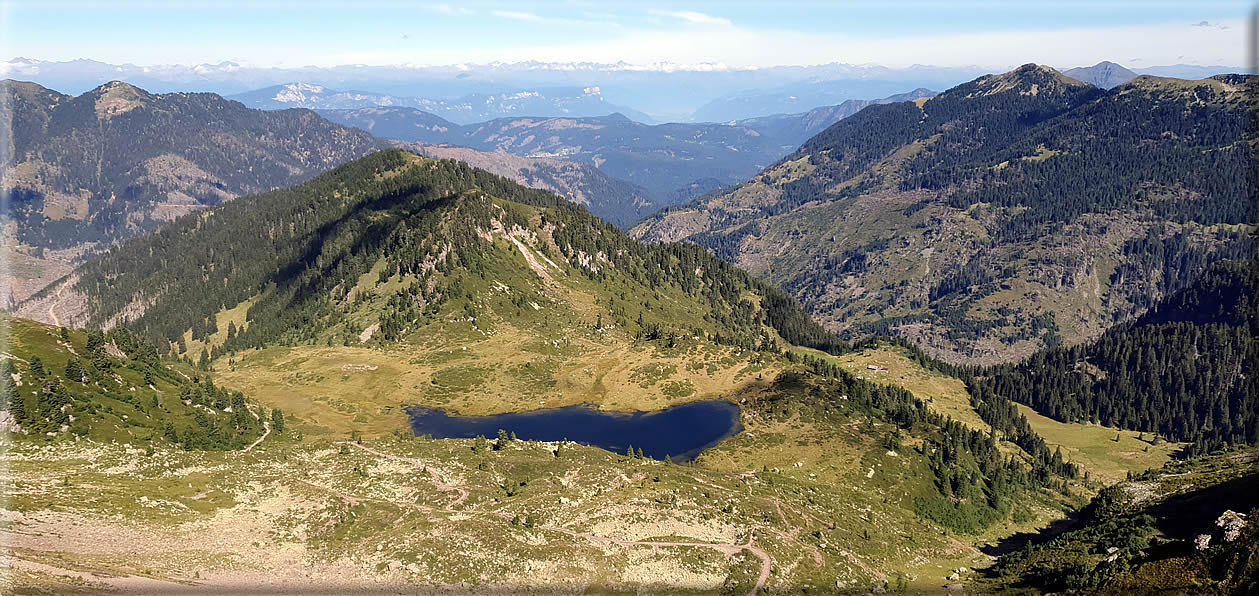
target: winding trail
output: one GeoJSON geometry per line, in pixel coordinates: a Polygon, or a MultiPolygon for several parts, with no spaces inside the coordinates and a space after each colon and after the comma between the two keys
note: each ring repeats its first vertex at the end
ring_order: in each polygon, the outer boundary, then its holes
{"type": "MultiPolygon", "coordinates": [[[[268,436],[271,431],[271,427],[268,421],[263,420],[263,424],[264,428],[264,433],[254,442],[248,446],[244,448],[243,452],[248,452],[258,445],[268,436]]],[[[257,416],[255,413],[255,419],[257,416]]]]}
{"type": "Polygon", "coordinates": [[[64,284],[59,284],[54,296],[54,300],[50,302],[48,309],[48,313],[51,323],[55,326],[61,327],[60,320],[55,311],[55,305],[60,301],[64,288],[64,284]]]}
{"type": "MultiPolygon", "coordinates": [[[[769,578],[772,565],[772,557],[761,548],[751,545],[756,531],[749,532],[747,541],[743,544],[698,542],[675,542],[627,540],[553,526],[537,526],[543,530],[557,532],[573,537],[600,543],[608,543],[620,546],[646,546],[654,548],[669,547],[687,547],[710,548],[731,556],[745,550],[762,561],[756,583],[748,594],[754,596],[763,589],[769,578]]],[[[468,492],[464,489],[444,482],[435,470],[428,469],[435,488],[443,492],[457,491],[459,496],[443,509],[447,512],[452,512],[468,498],[468,492]]],[[[418,459],[388,454],[351,441],[342,443],[386,459],[404,462],[423,469],[427,469],[426,465],[418,459]]],[[[498,517],[505,520],[510,516],[506,513],[492,512],[470,512],[466,510],[462,513],[481,513],[498,517]]],[[[409,503],[395,503],[422,510],[427,508],[409,503]]],[[[369,500],[347,495],[341,497],[360,501],[369,500]]]]}

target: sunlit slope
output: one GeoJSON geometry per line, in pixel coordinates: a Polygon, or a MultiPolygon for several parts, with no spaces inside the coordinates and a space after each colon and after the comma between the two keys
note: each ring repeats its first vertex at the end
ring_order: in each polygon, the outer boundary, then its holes
{"type": "Polygon", "coordinates": [[[0,432],[9,433],[11,439],[42,443],[85,439],[133,444],[142,447],[182,445],[186,449],[241,449],[261,437],[270,421],[270,412],[238,392],[216,385],[209,376],[181,363],[161,360],[151,345],[125,330],[113,330],[107,334],[62,328],[4,316],[0,323],[5,331],[8,351],[0,356],[0,432]]]}

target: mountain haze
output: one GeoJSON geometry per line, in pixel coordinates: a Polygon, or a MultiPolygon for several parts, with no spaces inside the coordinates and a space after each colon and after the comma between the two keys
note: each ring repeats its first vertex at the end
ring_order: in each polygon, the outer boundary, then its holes
{"type": "Polygon", "coordinates": [[[1106,60],[1095,65],[1087,67],[1080,67],[1064,70],[1063,74],[1067,76],[1093,85],[1101,88],[1108,89],[1127,82],[1137,77],[1138,74],[1115,63],[1106,60]]]}
{"type": "Polygon", "coordinates": [[[451,99],[434,99],[419,97],[409,97],[361,91],[340,91],[309,83],[289,83],[227,96],[252,108],[267,110],[277,110],[297,107],[315,109],[354,109],[378,106],[414,107],[461,124],[471,124],[505,116],[581,117],[600,116],[616,112],[623,113],[641,122],[651,122],[651,118],[630,108],[609,103],[603,96],[599,87],[557,88],[527,89],[473,94],[451,99]]]}
{"type": "Polygon", "coordinates": [[[891,103],[931,96],[930,90],[918,90],[877,100],[851,100],[835,106],[825,106],[797,114],[783,114],[727,123],[645,125],[619,114],[586,118],[503,118],[463,126],[426,111],[404,107],[371,107],[354,110],[320,110],[321,114],[335,122],[358,127],[383,137],[428,144],[460,145],[483,151],[507,153],[530,158],[556,158],[592,164],[611,176],[635,184],[656,195],[652,201],[659,206],[667,206],[724,186],[741,182],[767,164],[792,151],[813,134],[873,104],[891,103]]]}

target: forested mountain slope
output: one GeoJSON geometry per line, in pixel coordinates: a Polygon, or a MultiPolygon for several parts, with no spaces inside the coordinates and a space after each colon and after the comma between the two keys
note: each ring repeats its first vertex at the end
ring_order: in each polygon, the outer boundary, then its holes
{"type": "Polygon", "coordinates": [[[13,259],[13,295],[0,298],[11,305],[68,271],[77,260],[182,215],[239,196],[295,184],[329,168],[381,148],[382,143],[363,131],[330,123],[309,110],[262,112],[208,93],[153,94],[121,82],[110,83],[73,98],[31,83],[7,80],[0,84],[0,118],[13,122],[13,139],[0,159],[3,189],[11,199],[3,223],[19,244],[13,259]]]}
{"type": "Polygon", "coordinates": [[[1211,262],[1246,255],[1246,173],[1254,134],[1247,129],[1251,77],[1228,74],[1193,82],[1144,76],[1105,92],[1042,66],[1028,65],[1008,73],[983,77],[922,101],[872,106],[824,131],[753,179],[728,191],[659,213],[635,228],[634,236],[655,241],[690,240],[792,292],[826,327],[853,336],[871,332],[895,333],[950,361],[975,364],[1017,360],[1043,346],[1095,337],[1112,324],[1131,318],[1192,281],[1211,262]]]}
{"type": "Polygon", "coordinates": [[[1064,422],[1094,423],[1152,433],[1150,438],[1193,443],[1188,450],[1191,455],[1205,454],[1230,444],[1259,444],[1259,395],[1253,377],[1259,366],[1259,314],[1254,297],[1259,296],[1259,275],[1253,262],[1224,261],[1212,265],[1194,284],[1168,298],[1134,322],[1113,327],[1096,340],[1074,347],[1061,347],[1040,351],[1022,363],[989,368],[968,383],[973,399],[983,402],[998,397],[1030,405],[1041,413],[1064,422]]]}
{"type": "Polygon", "coordinates": [[[734,121],[734,124],[752,129],[783,145],[784,153],[793,151],[810,138],[842,119],[853,115],[871,105],[905,102],[934,96],[935,92],[924,88],[919,88],[909,92],[897,94],[879,99],[857,99],[847,100],[837,105],[821,106],[801,113],[771,115],[734,121]]]}

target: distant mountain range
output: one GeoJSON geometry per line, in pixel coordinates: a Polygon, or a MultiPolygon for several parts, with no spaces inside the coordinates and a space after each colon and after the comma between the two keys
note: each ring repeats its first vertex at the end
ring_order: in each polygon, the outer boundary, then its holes
{"type": "Polygon", "coordinates": [[[605,100],[599,87],[569,88],[556,88],[537,90],[524,90],[495,94],[473,94],[450,100],[395,96],[386,94],[357,91],[340,91],[309,83],[289,83],[234,95],[228,97],[254,109],[273,110],[297,107],[316,109],[351,109],[381,106],[414,107],[460,124],[469,124],[506,116],[540,116],[569,117],[600,116],[616,112],[641,122],[653,122],[649,116],[626,107],[614,105],[605,100]]]}
{"type": "Polygon", "coordinates": [[[1209,263],[1247,254],[1246,173],[1250,163],[1247,90],[1254,78],[1227,74],[1197,81],[1142,76],[1106,91],[1043,66],[1027,65],[1011,72],[982,77],[925,100],[871,106],[831,126],[746,183],[654,215],[632,231],[639,238],[666,241],[689,240],[711,248],[718,255],[788,289],[829,328],[854,336],[875,332],[897,333],[947,360],[976,364],[1016,360],[1042,346],[1080,342],[1149,308],[1155,301],[1185,286],[1209,263]]]}
{"type": "MultiPolygon", "coordinates": [[[[916,88],[945,89],[990,72],[978,67],[942,67],[918,65],[902,68],[868,65],[832,64],[743,69],[711,64],[542,63],[534,62],[418,66],[414,65],[384,66],[352,65],[284,68],[247,66],[231,62],[191,65],[155,65],[111,64],[91,60],[57,61],[17,58],[0,63],[0,76],[33,81],[65,93],[78,94],[117,79],[155,92],[206,91],[230,95],[299,81],[339,90],[366,90],[373,94],[452,101],[471,95],[500,96],[526,90],[599,88],[607,102],[649,114],[655,121],[729,121],[774,114],[802,112],[817,106],[838,104],[849,99],[874,99],[916,88]]],[[[1175,65],[1132,69],[1138,73],[1193,79],[1229,72],[1244,72],[1244,67],[1175,65]]],[[[634,118],[630,110],[620,109],[601,112],[619,111],[634,118]]]]}
{"type": "Polygon", "coordinates": [[[664,206],[693,198],[689,194],[672,201],[664,200],[643,188],[608,175],[590,164],[557,159],[524,157],[502,152],[487,152],[456,146],[401,142],[398,146],[435,159],[453,159],[507,178],[527,187],[548,190],[584,206],[593,213],[620,227],[626,227],[664,206]]]}
{"type": "Polygon", "coordinates": [[[372,107],[353,110],[319,110],[320,114],[337,123],[359,127],[381,137],[421,143],[459,145],[483,151],[503,152],[525,157],[573,160],[591,164],[612,176],[639,186],[658,196],[654,202],[662,206],[690,198],[716,188],[740,182],[797,147],[815,133],[871,104],[912,100],[933,94],[924,88],[912,92],[876,100],[856,100],[795,114],[786,114],[721,124],[672,123],[649,126],[617,114],[601,117],[575,118],[501,118],[470,125],[460,125],[425,111],[406,107],[372,107]]]}
{"type": "Polygon", "coordinates": [[[785,153],[780,144],[749,128],[720,124],[674,124],[646,125],[617,114],[594,118],[556,118],[534,117],[501,118],[464,126],[438,119],[435,115],[412,108],[375,107],[356,110],[320,110],[320,114],[334,122],[361,128],[378,136],[422,143],[460,145],[483,151],[499,151],[522,156],[573,160],[592,164],[612,176],[641,186],[654,193],[672,193],[702,178],[714,178],[724,185],[744,180],[785,153]]]}

